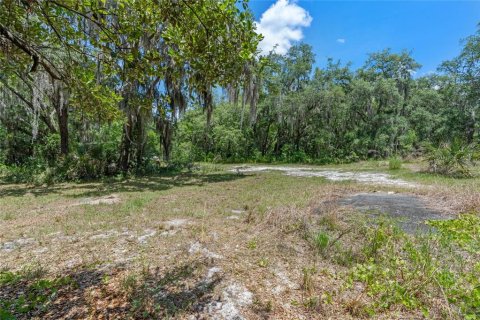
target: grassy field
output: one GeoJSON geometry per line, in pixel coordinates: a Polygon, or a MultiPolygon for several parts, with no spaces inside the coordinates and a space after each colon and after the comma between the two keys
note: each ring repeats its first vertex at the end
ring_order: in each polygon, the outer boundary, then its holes
{"type": "Polygon", "coordinates": [[[380,319],[449,318],[480,317],[479,255],[476,213],[480,212],[480,178],[454,179],[423,173],[420,163],[406,163],[400,170],[388,170],[388,162],[365,162],[355,164],[319,167],[315,169],[355,172],[386,173],[415,185],[414,187],[345,181],[333,181],[320,177],[289,176],[280,171],[242,173],[230,170],[232,165],[201,164],[192,172],[128,179],[112,179],[99,182],[59,184],[49,187],[0,184],[0,319],[123,319],[160,318],[201,319],[212,317],[231,319],[328,319],[371,318],[380,319]],[[460,213],[475,213],[453,225],[440,225],[434,234],[410,235],[403,232],[388,218],[376,217],[375,221],[351,207],[338,205],[337,199],[363,192],[403,193],[417,196],[432,208],[454,218],[460,213]],[[464,224],[474,230],[465,237],[454,231],[464,224]]]}

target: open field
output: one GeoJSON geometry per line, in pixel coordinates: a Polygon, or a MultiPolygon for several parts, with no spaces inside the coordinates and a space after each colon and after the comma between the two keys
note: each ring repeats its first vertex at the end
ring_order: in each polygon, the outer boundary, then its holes
{"type": "Polygon", "coordinates": [[[5,184],[0,185],[0,271],[0,318],[75,319],[175,318],[184,319],[341,319],[370,317],[379,319],[460,318],[466,314],[475,314],[475,302],[468,302],[458,291],[466,288],[475,293],[474,283],[456,275],[479,272],[478,251],[446,248],[435,235],[406,233],[392,225],[395,221],[377,214],[372,215],[343,204],[340,200],[359,194],[401,195],[415,197],[423,207],[446,219],[456,218],[458,213],[478,213],[480,209],[480,178],[454,179],[422,173],[420,163],[405,164],[403,169],[389,171],[387,162],[365,162],[357,164],[319,167],[307,166],[281,166],[288,169],[262,171],[235,169],[233,165],[202,164],[193,172],[150,177],[39,187],[5,184]],[[358,174],[388,174],[390,180],[404,183],[384,183],[380,181],[332,180],[324,176],[289,175],[289,168],[302,168],[358,174]],[[455,285],[443,285],[439,271],[455,280],[455,285]],[[376,266],[382,272],[369,274],[376,266]],[[413,274],[403,274],[402,268],[413,274]]]}

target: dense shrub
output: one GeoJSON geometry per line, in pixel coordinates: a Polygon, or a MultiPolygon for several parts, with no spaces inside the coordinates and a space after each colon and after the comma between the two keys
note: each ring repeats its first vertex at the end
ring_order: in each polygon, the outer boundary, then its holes
{"type": "Polygon", "coordinates": [[[444,144],[438,147],[427,146],[427,154],[426,158],[429,166],[428,170],[431,172],[454,177],[471,177],[472,173],[471,169],[474,164],[477,157],[475,146],[466,144],[458,140],[454,140],[453,142],[444,144]]]}

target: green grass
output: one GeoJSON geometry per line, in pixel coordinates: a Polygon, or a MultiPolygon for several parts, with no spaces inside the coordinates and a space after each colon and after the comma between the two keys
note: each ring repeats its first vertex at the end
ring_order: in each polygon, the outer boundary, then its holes
{"type": "Polygon", "coordinates": [[[317,250],[321,253],[323,253],[327,248],[330,242],[330,237],[325,233],[320,231],[314,236],[313,241],[314,245],[317,250]]]}
{"type": "Polygon", "coordinates": [[[393,157],[389,159],[389,170],[397,170],[401,168],[402,166],[402,159],[398,157],[393,157]]]}

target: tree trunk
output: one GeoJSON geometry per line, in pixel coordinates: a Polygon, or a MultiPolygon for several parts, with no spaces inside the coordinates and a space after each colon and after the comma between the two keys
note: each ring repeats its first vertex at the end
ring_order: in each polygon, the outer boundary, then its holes
{"type": "Polygon", "coordinates": [[[169,129],[167,134],[163,135],[162,136],[162,142],[163,156],[165,161],[167,162],[170,160],[171,148],[171,133],[169,129]]]}
{"type": "Polygon", "coordinates": [[[203,107],[207,114],[207,127],[210,127],[212,114],[213,110],[213,96],[211,91],[211,87],[209,87],[203,91],[203,107]]]}
{"type": "Polygon", "coordinates": [[[60,139],[60,153],[63,155],[67,155],[69,151],[69,141],[68,120],[68,112],[66,108],[62,108],[58,116],[59,127],[60,139]]]}
{"type": "Polygon", "coordinates": [[[67,155],[69,151],[69,141],[68,118],[68,94],[65,89],[63,84],[59,81],[54,81],[54,102],[55,108],[57,115],[57,119],[59,128],[60,140],[60,151],[61,155],[67,155]]]}
{"type": "Polygon", "coordinates": [[[119,164],[121,171],[125,173],[128,172],[130,163],[131,147],[132,147],[131,143],[132,123],[132,118],[130,114],[129,113],[127,123],[124,124],[124,126],[122,134],[122,139],[120,155],[119,164]]]}
{"type": "Polygon", "coordinates": [[[137,110],[136,119],[136,129],[134,133],[136,137],[135,142],[136,140],[136,167],[139,168],[142,166],[143,162],[143,158],[145,147],[145,125],[144,121],[145,121],[143,114],[141,114],[140,110],[137,110]]]}

